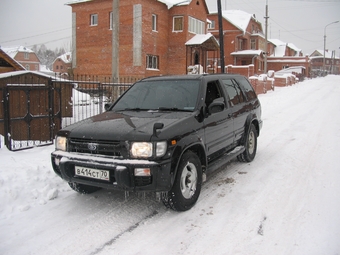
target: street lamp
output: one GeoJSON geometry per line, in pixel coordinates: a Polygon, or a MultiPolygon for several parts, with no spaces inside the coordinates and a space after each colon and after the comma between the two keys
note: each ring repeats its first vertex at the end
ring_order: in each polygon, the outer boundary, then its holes
{"type": "Polygon", "coordinates": [[[332,24],[338,23],[340,21],[336,21],[332,22],[326,25],[324,29],[324,45],[323,60],[323,72],[325,72],[325,60],[326,44],[326,30],[327,26],[331,25],[332,24]]]}

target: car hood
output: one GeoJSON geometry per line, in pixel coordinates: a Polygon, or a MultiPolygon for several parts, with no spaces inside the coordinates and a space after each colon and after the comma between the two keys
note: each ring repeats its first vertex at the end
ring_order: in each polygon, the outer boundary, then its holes
{"type": "Polygon", "coordinates": [[[190,119],[194,121],[195,112],[169,112],[147,111],[126,111],[118,113],[118,112],[109,111],[104,113],[97,115],[64,128],[63,131],[69,132],[69,136],[73,138],[91,139],[98,140],[121,140],[150,141],[154,133],[154,123],[161,123],[165,126],[160,130],[157,131],[159,139],[165,139],[173,133],[179,136],[177,125],[180,125],[182,131],[186,132],[182,125],[190,119]]]}

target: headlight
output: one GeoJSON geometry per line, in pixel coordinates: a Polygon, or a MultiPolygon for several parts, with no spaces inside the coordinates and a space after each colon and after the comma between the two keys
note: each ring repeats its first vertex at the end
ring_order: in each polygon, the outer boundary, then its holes
{"type": "Polygon", "coordinates": [[[136,143],[132,143],[131,152],[131,153],[133,157],[140,157],[144,158],[151,157],[152,155],[153,148],[152,143],[144,142],[134,142],[136,143]]]}
{"type": "Polygon", "coordinates": [[[149,158],[153,156],[160,157],[164,156],[167,150],[167,143],[168,142],[164,141],[163,142],[159,142],[155,143],[155,153],[154,150],[154,144],[150,142],[136,142],[132,143],[131,148],[131,155],[136,158],[149,158]]]}
{"type": "Polygon", "coordinates": [[[61,136],[57,136],[56,139],[55,147],[57,151],[58,150],[66,151],[66,147],[67,141],[66,137],[61,136]]]}

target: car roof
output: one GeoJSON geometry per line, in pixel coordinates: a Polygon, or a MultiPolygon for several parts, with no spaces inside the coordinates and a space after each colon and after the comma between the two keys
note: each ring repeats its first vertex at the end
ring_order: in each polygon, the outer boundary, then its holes
{"type": "Polygon", "coordinates": [[[240,77],[243,75],[235,74],[224,74],[221,73],[217,74],[206,74],[180,75],[174,75],[158,76],[154,76],[145,78],[140,81],[151,81],[170,80],[177,80],[179,79],[184,80],[182,79],[189,80],[195,80],[195,79],[199,80],[203,78],[204,77],[214,77],[218,78],[227,77],[240,77]]]}

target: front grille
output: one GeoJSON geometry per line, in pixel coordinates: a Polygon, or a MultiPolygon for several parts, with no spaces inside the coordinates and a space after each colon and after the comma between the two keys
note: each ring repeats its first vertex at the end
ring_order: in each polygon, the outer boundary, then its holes
{"type": "Polygon", "coordinates": [[[122,154],[122,150],[124,150],[124,148],[119,141],[111,141],[93,140],[87,139],[71,138],[69,141],[68,147],[70,152],[86,153],[93,154],[98,154],[112,156],[121,156],[122,154]]]}

